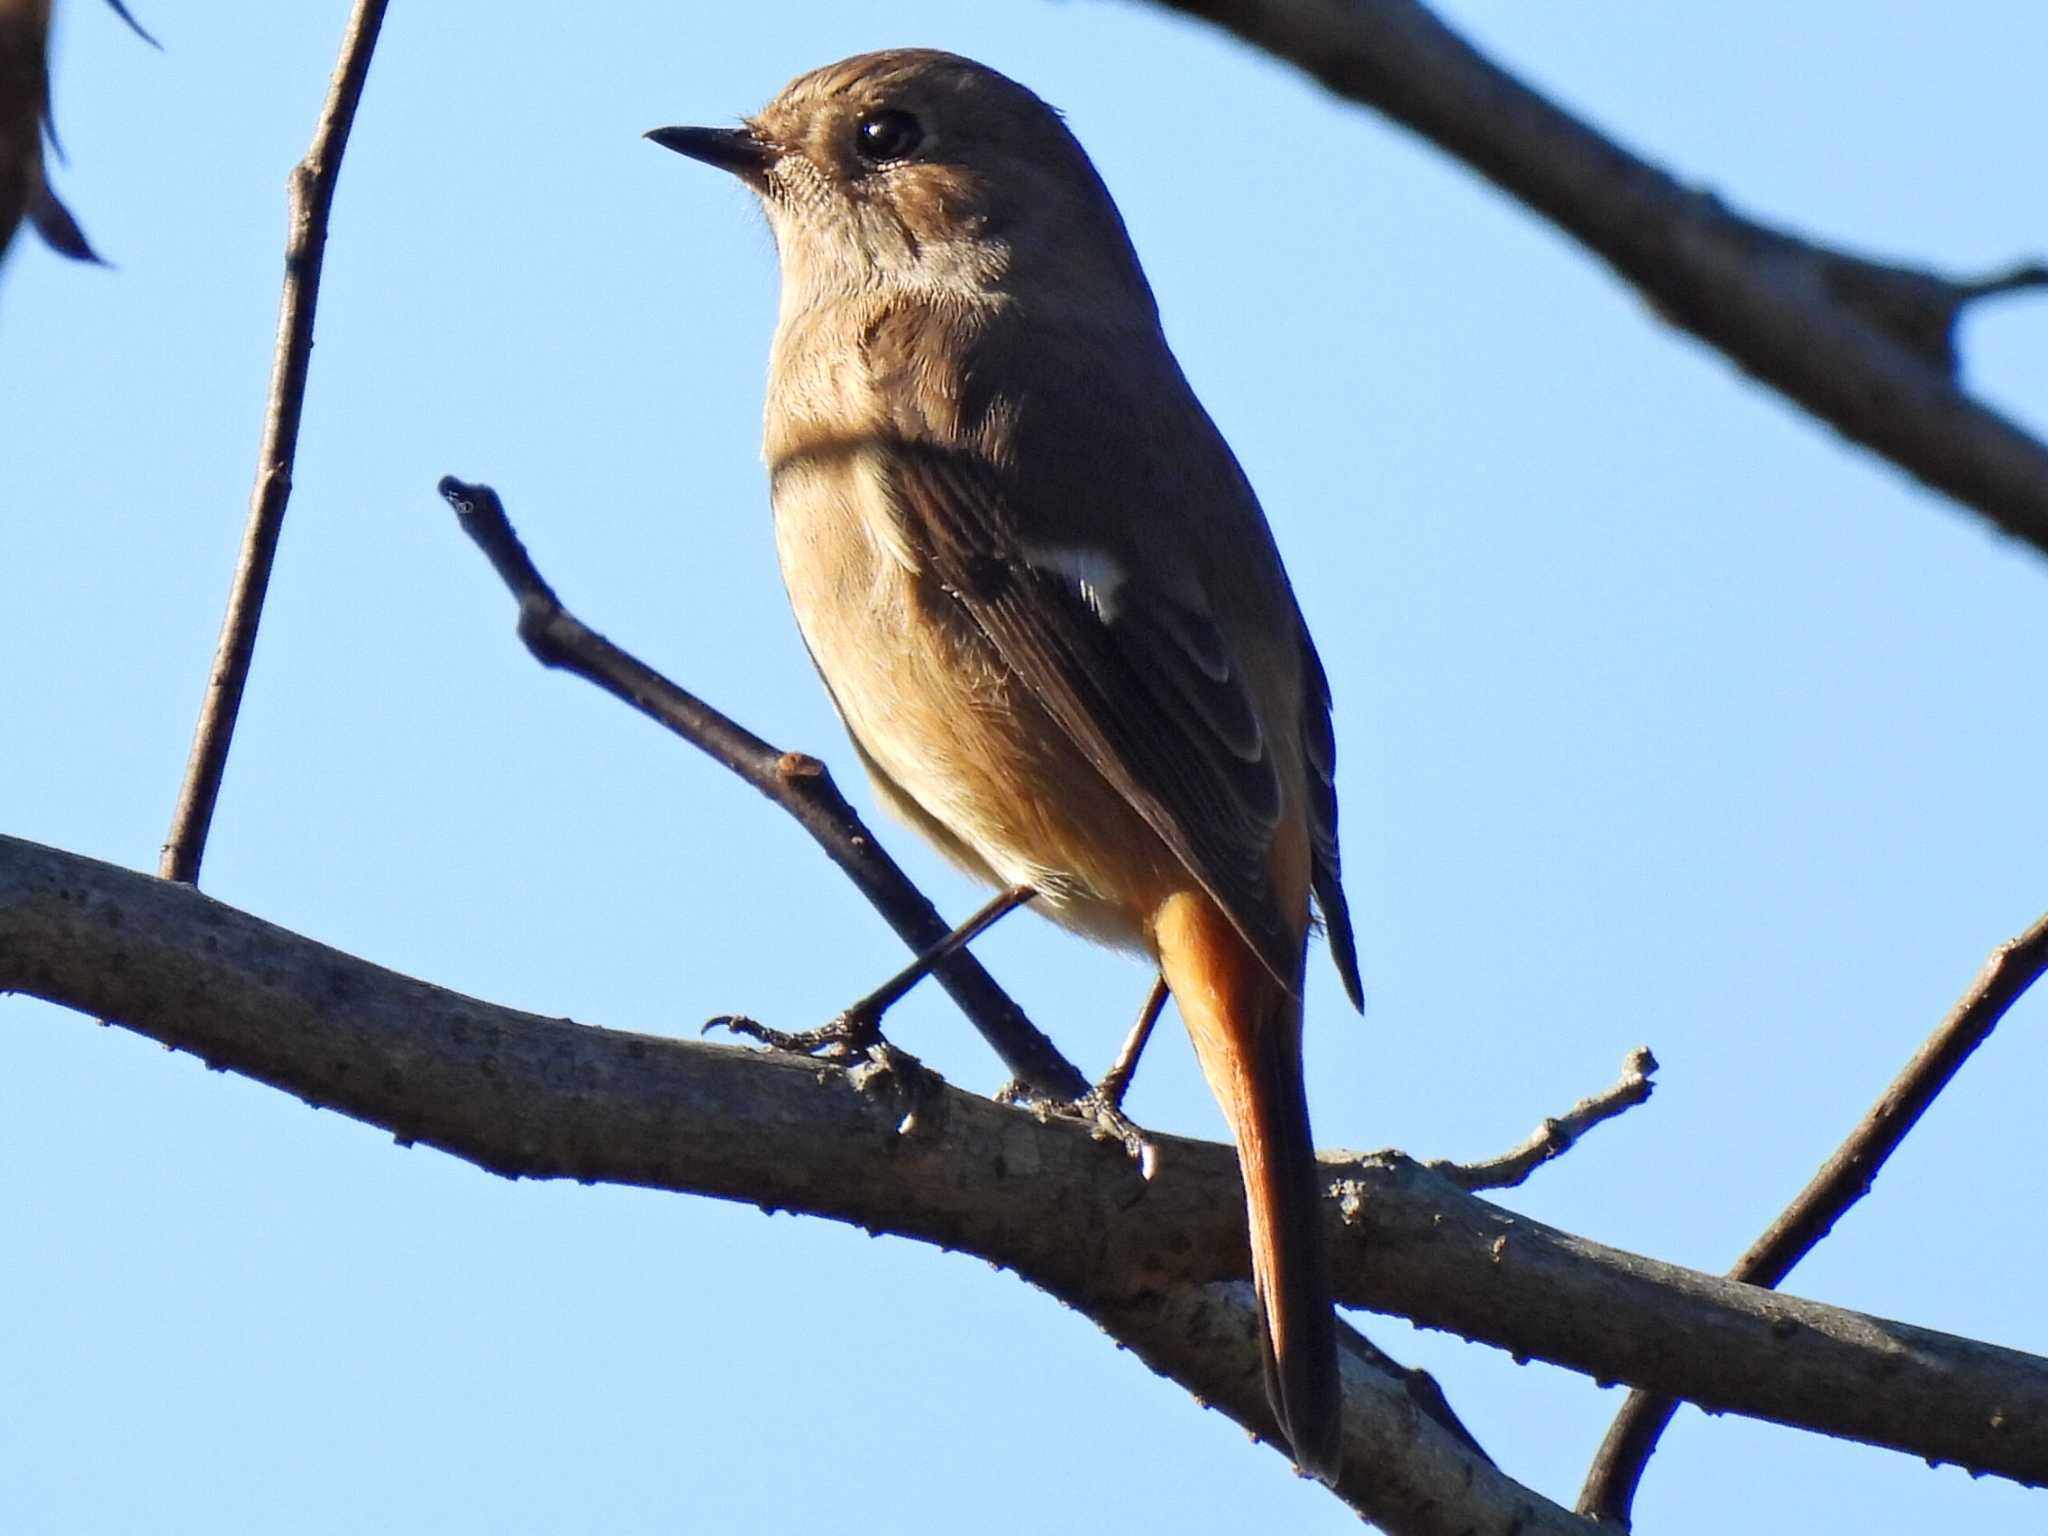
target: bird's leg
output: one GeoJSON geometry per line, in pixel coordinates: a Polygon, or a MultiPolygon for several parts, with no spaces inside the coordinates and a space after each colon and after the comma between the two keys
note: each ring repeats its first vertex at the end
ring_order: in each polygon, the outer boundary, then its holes
{"type": "Polygon", "coordinates": [[[1122,1112],[1122,1104],[1137,1066],[1171,991],[1163,974],[1155,980],[1137,1020],[1112,1065],[1096,1085],[1073,1106],[1083,1118],[1093,1122],[1101,1132],[1121,1142],[1149,1180],[1157,1168],[1157,1150],[1140,1128],[1122,1112]]]}
{"type": "Polygon", "coordinates": [[[1093,1126],[1097,1134],[1120,1142],[1148,1180],[1159,1165],[1157,1148],[1120,1108],[1138,1063],[1171,991],[1163,975],[1156,978],[1137,1021],[1112,1065],[1095,1086],[1078,1098],[1070,1100],[1047,1099],[1014,1080],[996,1094],[998,1102],[1025,1106],[1042,1115],[1077,1118],[1093,1126]]]}
{"type": "Polygon", "coordinates": [[[1087,1097],[1087,1103],[1119,1113],[1139,1061],[1170,994],[1166,978],[1162,975],[1157,977],[1135,1024],[1115,1060],[1087,1097]]]}
{"type": "Polygon", "coordinates": [[[827,1028],[839,1027],[868,1044],[879,1037],[879,1024],[883,1014],[940,963],[973,940],[1002,917],[1033,899],[1038,892],[1030,885],[1016,885],[998,893],[939,942],[921,954],[883,984],[845,1010],[827,1028]]]}
{"type": "Polygon", "coordinates": [[[799,1032],[777,1031],[743,1016],[720,1016],[707,1022],[704,1029],[724,1028],[780,1050],[809,1054],[825,1050],[851,1054],[883,1043],[879,1027],[882,1016],[921,979],[1005,915],[1033,898],[1038,892],[1030,885],[1007,887],[940,940],[883,983],[819,1029],[799,1032]]]}

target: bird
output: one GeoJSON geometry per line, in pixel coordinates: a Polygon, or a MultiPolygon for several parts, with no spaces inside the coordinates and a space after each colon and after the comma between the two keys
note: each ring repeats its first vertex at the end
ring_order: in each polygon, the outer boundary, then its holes
{"type": "Polygon", "coordinates": [[[782,286],[766,394],[764,437],[778,559],[801,635],[882,804],[975,878],[1022,892],[1067,929],[1148,957],[1171,992],[1239,1152],[1269,1404],[1298,1468],[1333,1483],[1341,1465],[1342,1405],[1333,1303],[1302,1065],[1305,947],[1320,925],[1354,1007],[1362,996],[1353,930],[1341,885],[1330,686],[1254,490],[1168,348],[1154,296],[1115,202],[1065,119],[1030,90],[986,65],[933,49],[862,54],[799,76],[739,128],[660,127],[647,138],[737,176],[757,193],[778,250],[782,286]]]}

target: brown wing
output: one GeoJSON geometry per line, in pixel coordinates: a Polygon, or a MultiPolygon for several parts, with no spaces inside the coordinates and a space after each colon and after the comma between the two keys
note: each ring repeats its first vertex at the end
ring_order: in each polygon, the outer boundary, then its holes
{"type": "Polygon", "coordinates": [[[1031,559],[1010,490],[996,466],[973,450],[899,439],[889,445],[894,490],[908,529],[941,581],[1083,755],[1139,813],[1218,903],[1269,969],[1291,991],[1298,987],[1299,939],[1274,900],[1266,858],[1282,806],[1280,781],[1254,701],[1213,619],[1148,585],[1142,572],[1125,570],[1112,601],[1091,600],[1084,581],[1031,559]]]}
{"type": "Polygon", "coordinates": [[[1283,771],[1300,772],[1311,832],[1312,887],[1349,993],[1360,996],[1355,951],[1339,875],[1329,690],[1254,493],[1155,329],[1096,330],[1075,325],[1072,315],[1016,315],[958,330],[923,306],[881,311],[862,333],[862,351],[885,416],[904,524],[972,618],[1088,760],[1141,813],[1291,992],[1299,986],[1298,918],[1279,911],[1266,862],[1283,798],[1283,771]],[[1042,558],[1046,549],[1105,556],[1121,580],[1107,601],[1070,567],[1042,558]],[[1247,674],[1254,667],[1268,694],[1256,693],[1247,674]]]}

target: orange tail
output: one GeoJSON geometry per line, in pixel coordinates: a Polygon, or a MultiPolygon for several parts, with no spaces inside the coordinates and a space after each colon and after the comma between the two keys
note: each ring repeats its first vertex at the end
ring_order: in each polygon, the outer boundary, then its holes
{"type": "Polygon", "coordinates": [[[1326,1482],[1335,1482],[1341,1451],[1341,1399],[1328,1262],[1319,1214],[1319,1191],[1302,1074],[1300,1003],[1275,981],[1218,908],[1205,896],[1191,893],[1173,897],[1160,912],[1155,931],[1161,966],[1192,1037],[1202,1071],[1234,1131],[1245,1189],[1254,1280],[1263,1313],[1267,1393],[1299,1467],[1326,1482]]]}

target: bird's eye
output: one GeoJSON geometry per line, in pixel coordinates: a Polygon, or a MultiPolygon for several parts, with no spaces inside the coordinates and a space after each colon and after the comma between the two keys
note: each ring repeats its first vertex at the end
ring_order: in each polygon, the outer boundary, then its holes
{"type": "Polygon", "coordinates": [[[897,109],[886,109],[870,114],[859,122],[855,137],[855,153],[868,164],[880,164],[901,159],[914,152],[923,139],[923,130],[917,118],[911,113],[897,109]]]}

